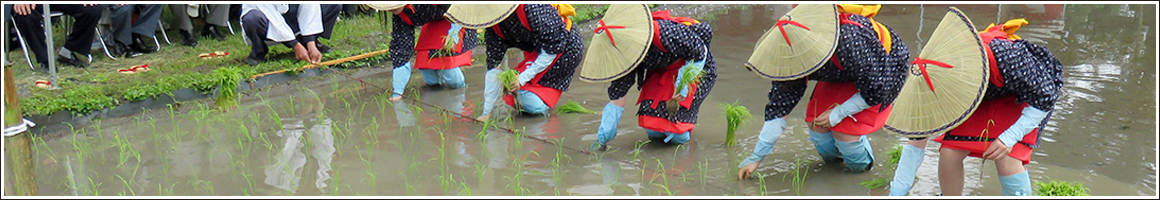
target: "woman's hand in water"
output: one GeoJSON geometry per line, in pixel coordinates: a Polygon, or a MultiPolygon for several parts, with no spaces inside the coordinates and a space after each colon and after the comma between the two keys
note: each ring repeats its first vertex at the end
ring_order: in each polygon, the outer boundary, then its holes
{"type": "Polygon", "coordinates": [[[756,169],[759,165],[759,162],[754,162],[754,163],[747,165],[746,166],[739,169],[739,173],[738,176],[739,180],[742,180],[750,178],[750,176],[754,173],[756,169]]]}

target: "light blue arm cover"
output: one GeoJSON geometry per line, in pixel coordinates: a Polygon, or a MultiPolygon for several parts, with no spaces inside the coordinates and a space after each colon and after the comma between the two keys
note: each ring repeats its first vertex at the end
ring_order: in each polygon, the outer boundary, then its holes
{"type": "Polygon", "coordinates": [[[483,110],[481,116],[490,114],[494,107],[496,99],[498,98],[501,92],[500,85],[498,82],[498,75],[501,73],[502,69],[497,67],[487,71],[485,75],[484,100],[483,110]]]}
{"type": "MultiPolygon", "coordinates": [[[[543,71],[547,69],[558,56],[558,54],[540,53],[535,61],[522,72],[519,75],[519,80],[521,84],[525,84],[534,78],[538,74],[543,71]]],[[[545,52],[542,49],[541,52],[545,52]]]]}
{"type": "Polygon", "coordinates": [[[448,33],[447,37],[454,43],[458,44],[461,41],[458,41],[462,38],[458,36],[459,34],[463,29],[464,28],[460,25],[455,23],[453,23],[448,31],[448,33]]]}
{"type": "Polygon", "coordinates": [[[765,156],[771,153],[776,142],[783,132],[786,126],[786,122],[784,118],[777,118],[765,122],[759,136],[759,140],[756,144],[753,153],[739,164],[738,168],[741,168],[753,163],[759,162],[764,159],[765,156]]]}
{"type": "MultiPolygon", "coordinates": [[[[863,98],[860,93],[856,93],[849,99],[832,110],[829,117],[829,122],[831,126],[835,126],[839,123],[845,118],[862,111],[870,107],[863,98]]],[[[854,120],[857,121],[856,117],[854,120]]]]}
{"type": "Polygon", "coordinates": [[[1009,128],[999,135],[998,139],[1004,143],[1009,148],[1011,148],[1027,134],[1032,130],[1038,127],[1039,123],[1049,114],[1032,106],[1028,106],[1023,109],[1022,114],[1016,122],[1009,128]]]}

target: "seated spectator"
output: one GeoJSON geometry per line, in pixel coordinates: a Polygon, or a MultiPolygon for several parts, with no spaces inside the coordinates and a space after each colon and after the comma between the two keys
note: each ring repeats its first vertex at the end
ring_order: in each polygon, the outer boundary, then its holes
{"type": "Polygon", "coordinates": [[[229,11],[229,4],[208,4],[200,6],[208,6],[209,13],[205,14],[204,16],[200,16],[200,12],[195,4],[170,4],[169,8],[175,15],[182,39],[182,45],[194,47],[199,43],[198,39],[193,33],[193,27],[191,18],[195,18],[202,17],[205,21],[205,26],[202,27],[201,35],[214,40],[224,40],[225,36],[219,31],[220,27],[228,27],[229,11]]]}
{"type": "Polygon", "coordinates": [[[330,48],[317,42],[317,37],[329,38],[338,14],[341,10],[341,5],[329,4],[325,5],[315,4],[242,4],[241,21],[244,41],[251,46],[251,53],[244,61],[253,66],[265,61],[265,55],[268,51],[267,42],[279,43],[294,50],[295,58],[313,63],[321,62],[321,53],[330,49],[330,48]]]}
{"type": "MultiPolygon", "coordinates": [[[[58,11],[75,18],[71,31],[67,36],[62,49],[59,50],[57,60],[64,64],[83,68],[89,65],[87,61],[81,58],[89,55],[92,41],[96,35],[95,28],[106,5],[88,4],[54,4],[50,6],[50,11],[58,11]]],[[[43,5],[37,4],[13,4],[12,17],[15,21],[17,27],[33,53],[39,66],[37,68],[42,72],[47,72],[48,56],[45,31],[43,26],[44,14],[43,5]]]]}
{"type": "Polygon", "coordinates": [[[144,38],[152,38],[157,30],[163,5],[161,4],[118,4],[109,6],[111,13],[110,15],[112,24],[113,38],[114,42],[110,43],[110,49],[114,55],[128,57],[135,57],[143,54],[155,52],[156,47],[152,47],[144,42],[144,38]],[[135,13],[139,16],[134,22],[133,15],[135,13]]]}

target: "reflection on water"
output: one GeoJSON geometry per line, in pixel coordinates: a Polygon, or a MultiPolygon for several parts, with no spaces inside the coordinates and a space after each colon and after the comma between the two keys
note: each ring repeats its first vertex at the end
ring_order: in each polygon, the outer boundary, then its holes
{"type": "MultiPolygon", "coordinates": [[[[322,113],[325,102],[314,96],[299,93],[298,97],[309,97],[303,99],[304,104],[294,105],[304,109],[299,115],[288,118],[281,118],[282,126],[275,134],[284,141],[281,150],[273,156],[273,161],[265,167],[265,178],[264,183],[286,191],[294,195],[300,186],[302,168],[308,163],[307,155],[301,151],[306,145],[307,140],[311,145],[309,149],[318,166],[314,186],[321,192],[325,192],[327,185],[325,181],[330,180],[330,174],[332,158],[336,150],[334,146],[334,136],[332,131],[333,121],[322,113]]],[[[305,89],[312,93],[313,91],[305,89]]]]}
{"type": "MultiPolygon", "coordinates": [[[[519,136],[463,119],[450,118],[428,104],[468,116],[479,109],[473,104],[482,98],[483,67],[464,68],[469,87],[455,90],[431,89],[418,93],[422,103],[386,100],[385,91],[352,90],[346,93],[324,92],[317,88],[356,88],[361,82],[337,78],[297,88],[256,92],[235,112],[219,112],[189,104],[169,115],[166,111],[129,118],[107,119],[86,127],[77,127],[76,134],[36,145],[38,187],[43,195],[616,195],[799,195],[786,176],[796,171],[795,162],[800,159],[809,169],[800,195],[875,195],[857,183],[892,175],[891,167],[880,161],[870,173],[848,174],[831,165],[823,165],[803,129],[804,103],[787,117],[789,129],[757,172],[765,173],[765,180],[736,180],[736,163],[750,152],[762,123],[748,123],[738,129],[738,147],[724,147],[724,114],[713,106],[703,108],[694,141],[680,146],[650,144],[634,146],[647,139],[633,117],[622,119],[620,132],[610,151],[595,155],[583,153],[600,121],[600,114],[553,114],[546,117],[515,116],[496,125],[520,131],[519,136]]],[[[1061,180],[1083,182],[1096,195],[1154,195],[1156,183],[1155,104],[1155,7],[1147,5],[1004,5],[971,4],[958,6],[979,26],[1014,18],[1027,18],[1031,23],[1017,32],[1022,37],[1049,47],[1065,66],[1065,85],[1054,114],[1043,131],[1043,142],[1029,167],[1034,181],[1061,180]]],[[[715,34],[712,47],[722,78],[705,105],[739,102],[761,117],[769,82],[742,68],[759,36],[792,6],[772,3],[718,13],[712,18],[715,34]]],[[[875,19],[890,26],[917,53],[950,5],[890,5],[886,5],[875,19]]],[[[1000,195],[993,163],[968,158],[964,191],[971,195],[1000,195]]],[[[930,143],[912,195],[939,195],[937,183],[937,143],[930,143]]],[[[561,98],[575,100],[591,110],[606,104],[606,85],[576,81],[561,98]]],[[[905,141],[881,131],[868,136],[879,155],[905,141]]],[[[365,77],[367,84],[389,85],[387,76],[380,74],[365,77]]],[[[624,115],[633,116],[636,111],[629,108],[624,115]]]]}

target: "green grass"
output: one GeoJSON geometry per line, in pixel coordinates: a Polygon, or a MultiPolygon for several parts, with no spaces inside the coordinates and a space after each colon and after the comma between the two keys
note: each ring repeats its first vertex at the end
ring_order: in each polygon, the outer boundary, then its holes
{"type": "MultiPolygon", "coordinates": [[[[219,78],[212,73],[216,68],[233,67],[239,70],[244,77],[277,70],[299,68],[307,63],[293,59],[292,50],[278,45],[270,46],[270,51],[267,55],[267,62],[254,66],[247,65],[241,60],[251,52],[240,35],[232,35],[223,29],[227,37],[223,42],[200,37],[198,47],[180,46],[181,36],[175,28],[167,31],[173,45],[162,42],[159,51],[134,58],[109,59],[101,49],[91,50],[92,61],[87,69],[65,66],[58,63],[57,72],[61,89],[51,90],[36,88],[32,82],[36,80],[51,80],[47,73],[34,73],[18,50],[7,54],[13,63],[12,69],[17,87],[31,92],[19,97],[24,115],[46,115],[61,111],[70,111],[76,114],[86,114],[106,108],[110,108],[127,101],[135,101],[181,89],[190,88],[207,94],[220,84],[219,78]],[[151,71],[130,75],[121,74],[116,70],[140,64],[150,64],[151,71]],[[223,58],[209,59],[198,58],[197,54],[224,50],[231,53],[223,58]]],[[[335,50],[324,55],[324,60],[351,56],[387,48],[390,39],[388,35],[372,35],[371,32],[382,32],[381,24],[375,16],[358,16],[350,18],[344,18],[336,24],[331,40],[321,39],[335,50]]],[[[366,65],[387,59],[386,53],[369,58],[330,67],[353,67],[366,65]]],[[[54,23],[55,46],[63,46],[65,33],[59,23],[54,23]]],[[[234,24],[234,29],[241,29],[240,25],[234,24]]]]}
{"type": "Polygon", "coordinates": [[[736,102],[732,104],[722,103],[722,108],[725,112],[727,125],[726,140],[726,146],[734,146],[737,144],[736,135],[735,133],[738,127],[752,119],[753,117],[747,108],[739,105],[739,102],[736,102]]]}
{"type": "Polygon", "coordinates": [[[900,160],[902,154],[903,146],[904,145],[897,145],[896,147],[891,149],[887,152],[888,158],[887,162],[890,167],[891,165],[891,168],[896,168],[900,160]]]}
{"type": "Polygon", "coordinates": [[[806,178],[809,172],[809,168],[808,163],[806,163],[800,159],[796,159],[794,165],[794,169],[791,173],[787,173],[787,174],[783,176],[783,182],[787,177],[792,176],[791,185],[796,194],[800,196],[801,194],[801,190],[804,185],[805,178],[806,178]]]}
{"type": "Polygon", "coordinates": [[[594,114],[598,112],[594,111],[584,108],[583,106],[576,102],[572,100],[568,100],[568,102],[557,107],[556,109],[557,113],[573,113],[594,114]]]}
{"type": "Polygon", "coordinates": [[[1041,182],[1037,181],[1034,183],[1035,189],[1034,193],[1038,196],[1091,196],[1089,193],[1091,189],[1084,187],[1081,183],[1065,181],[1057,181],[1053,180],[1049,182],[1041,182]]]}
{"type": "Polygon", "coordinates": [[[887,186],[890,182],[891,180],[883,178],[876,178],[869,181],[863,182],[859,184],[861,185],[868,189],[874,189],[881,188],[887,186]]]}

